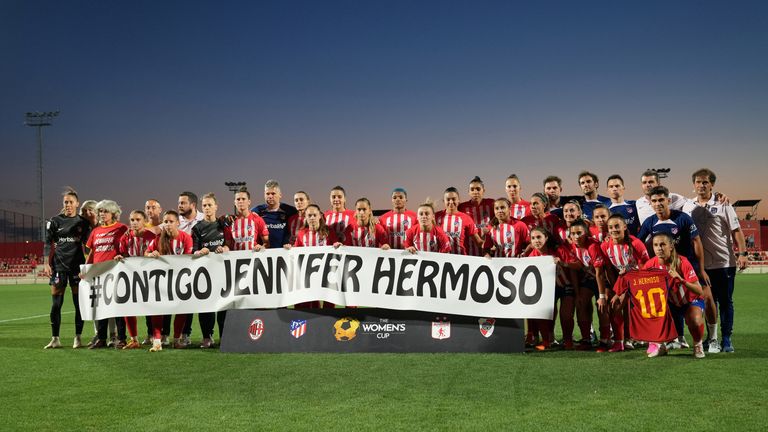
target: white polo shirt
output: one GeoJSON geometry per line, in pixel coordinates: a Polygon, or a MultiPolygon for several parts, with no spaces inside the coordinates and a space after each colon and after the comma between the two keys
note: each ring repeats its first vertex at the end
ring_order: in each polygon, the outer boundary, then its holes
{"type": "Polygon", "coordinates": [[[723,204],[716,200],[715,193],[705,205],[700,205],[695,198],[687,201],[682,210],[691,216],[697,226],[703,244],[705,269],[717,269],[735,267],[737,263],[734,251],[732,232],[741,228],[736,212],[730,204],[723,204]]]}
{"type": "Polygon", "coordinates": [[[183,216],[179,214],[179,230],[183,231],[191,235],[192,229],[196,224],[204,219],[204,215],[201,211],[197,211],[194,219],[187,219],[183,216]]]}

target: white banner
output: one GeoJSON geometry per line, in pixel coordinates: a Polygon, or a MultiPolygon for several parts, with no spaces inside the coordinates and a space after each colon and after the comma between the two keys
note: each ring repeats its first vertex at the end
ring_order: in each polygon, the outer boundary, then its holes
{"type": "Polygon", "coordinates": [[[342,306],[357,306],[503,318],[551,318],[554,306],[555,264],[551,257],[523,258],[519,259],[470,257],[457,255],[420,252],[414,255],[404,251],[341,246],[338,250],[328,246],[285,249],[271,249],[258,252],[243,251],[195,257],[191,255],[128,258],[121,262],[107,262],[83,267],[84,277],[80,284],[80,307],[83,319],[89,320],[123,316],[136,316],[207,312],[229,309],[276,308],[321,299],[342,306]]]}

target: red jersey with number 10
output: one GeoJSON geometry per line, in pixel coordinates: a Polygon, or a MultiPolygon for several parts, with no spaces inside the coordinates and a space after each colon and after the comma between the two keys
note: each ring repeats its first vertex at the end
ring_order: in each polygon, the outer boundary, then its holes
{"type": "MultiPolygon", "coordinates": [[[[681,281],[674,279],[670,291],[669,301],[676,306],[683,306],[701,298],[698,294],[688,289],[685,284],[681,281]]],[[[699,282],[699,280],[693,267],[685,257],[679,255],[680,263],[679,268],[675,270],[686,282],[693,283],[699,282]]],[[[644,269],[649,269],[656,268],[668,271],[668,267],[664,264],[660,263],[658,257],[653,257],[645,264],[644,269]]]]}
{"type": "Polygon", "coordinates": [[[614,286],[614,291],[619,295],[627,293],[630,299],[630,334],[633,339],[651,342],[666,342],[677,338],[677,334],[671,314],[668,307],[668,298],[672,281],[667,271],[656,269],[650,270],[632,270],[620,276],[614,286]]]}

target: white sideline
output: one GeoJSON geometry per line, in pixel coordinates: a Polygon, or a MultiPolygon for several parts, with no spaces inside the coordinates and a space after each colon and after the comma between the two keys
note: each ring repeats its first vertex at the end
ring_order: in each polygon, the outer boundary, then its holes
{"type": "MultiPolygon", "coordinates": [[[[4,323],[17,321],[24,320],[40,318],[49,316],[49,314],[45,314],[43,315],[39,315],[26,317],[9,319],[5,320],[0,320],[0,323],[4,323]]],[[[64,314],[70,314],[75,312],[73,311],[65,311],[67,312],[62,312],[62,316],[64,314]]]]}

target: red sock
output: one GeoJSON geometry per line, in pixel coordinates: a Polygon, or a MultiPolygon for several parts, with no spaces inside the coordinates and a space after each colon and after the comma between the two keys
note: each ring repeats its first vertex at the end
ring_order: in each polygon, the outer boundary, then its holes
{"type": "Polygon", "coordinates": [[[614,333],[614,341],[624,341],[624,320],[622,312],[612,312],[612,325],[614,333]]]}
{"type": "Polygon", "coordinates": [[[126,316],[125,319],[126,326],[130,337],[132,337],[132,338],[137,336],[137,320],[135,316],[126,316]]]}
{"type": "Polygon", "coordinates": [[[566,318],[561,315],[561,327],[563,334],[564,340],[572,340],[573,338],[574,322],[573,318],[566,318]]]}
{"type": "Polygon", "coordinates": [[[186,314],[178,314],[174,317],[173,328],[174,335],[174,339],[177,339],[181,337],[181,334],[186,322],[186,314]]]}
{"type": "Polygon", "coordinates": [[[152,316],[151,319],[153,330],[153,335],[154,339],[161,339],[162,335],[163,321],[163,316],[161,315],[159,316],[152,316]]]}

